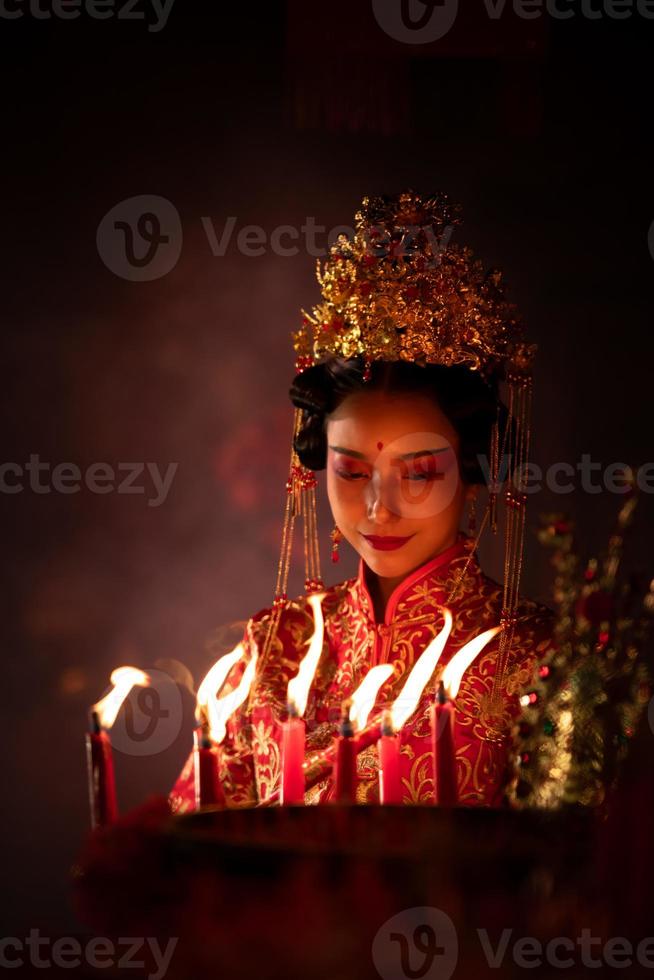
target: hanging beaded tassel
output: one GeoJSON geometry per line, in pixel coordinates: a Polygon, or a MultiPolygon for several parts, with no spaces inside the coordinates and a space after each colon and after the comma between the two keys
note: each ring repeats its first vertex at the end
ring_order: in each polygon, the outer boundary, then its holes
{"type": "Polygon", "coordinates": [[[469,502],[468,525],[468,532],[471,536],[475,534],[477,527],[476,502],[476,497],[472,497],[469,502]]]}
{"type": "Polygon", "coordinates": [[[304,411],[296,407],[294,414],[289,477],[286,483],[287,494],[283,525],[281,553],[279,561],[271,616],[263,647],[263,658],[269,653],[277,631],[281,614],[288,601],[287,589],[291,562],[295,523],[298,516],[304,519],[305,589],[307,593],[322,591],[324,587],[321,576],[315,493],[316,479],[313,472],[301,464],[294,447],[296,438],[302,426],[304,411]]]}
{"type": "Polygon", "coordinates": [[[497,408],[496,420],[493,426],[491,437],[490,460],[489,512],[491,529],[493,534],[497,534],[497,500],[499,488],[499,401],[498,399],[497,408]]]}
{"type": "Polygon", "coordinates": [[[343,537],[342,533],[338,527],[335,525],[330,534],[332,542],[332,546],[331,559],[333,563],[337,563],[339,560],[339,544],[343,537]]]}
{"type": "Polygon", "coordinates": [[[305,586],[305,592],[309,594],[322,591],[324,586],[321,576],[316,506],[316,490],[317,482],[314,472],[302,466],[298,478],[303,489],[300,499],[301,512],[304,519],[305,586]]]}
{"type": "MultiPolygon", "coordinates": [[[[524,482],[530,442],[532,387],[532,377],[511,373],[507,378],[509,385],[509,417],[507,429],[508,435],[509,484],[504,494],[506,508],[503,603],[501,617],[502,630],[499,637],[499,648],[492,694],[492,700],[499,705],[504,684],[517,620],[517,609],[519,601],[519,589],[523,560],[527,496],[524,482]]],[[[500,457],[504,458],[504,447],[500,457]]]]}

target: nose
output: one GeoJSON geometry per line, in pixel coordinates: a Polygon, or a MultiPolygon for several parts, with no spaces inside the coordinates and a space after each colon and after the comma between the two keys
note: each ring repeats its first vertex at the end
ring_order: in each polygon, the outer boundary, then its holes
{"type": "Polygon", "coordinates": [[[379,525],[385,524],[395,519],[395,515],[393,511],[387,504],[383,490],[382,482],[379,474],[373,474],[373,477],[368,484],[366,491],[366,496],[367,516],[369,521],[379,525]]]}

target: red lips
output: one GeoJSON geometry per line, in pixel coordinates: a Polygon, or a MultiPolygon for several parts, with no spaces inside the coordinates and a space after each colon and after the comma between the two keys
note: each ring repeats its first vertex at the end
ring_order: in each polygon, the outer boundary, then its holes
{"type": "Polygon", "coordinates": [[[375,550],[394,550],[404,545],[413,535],[403,537],[391,536],[379,536],[362,534],[375,550]]]}

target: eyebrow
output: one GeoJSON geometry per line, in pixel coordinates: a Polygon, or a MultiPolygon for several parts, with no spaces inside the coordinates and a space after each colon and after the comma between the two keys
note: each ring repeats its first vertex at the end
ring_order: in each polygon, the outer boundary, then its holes
{"type": "Polygon", "coordinates": [[[365,460],[366,458],[365,454],[352,450],[338,446],[329,445],[328,448],[335,452],[355,458],[365,460]]]}
{"type": "MultiPolygon", "coordinates": [[[[426,456],[436,455],[447,451],[447,447],[439,447],[441,448],[427,449],[403,454],[397,457],[404,460],[409,459],[415,459],[426,456]]],[[[329,445],[328,449],[357,459],[366,460],[365,454],[357,451],[337,446],[329,445]]]]}

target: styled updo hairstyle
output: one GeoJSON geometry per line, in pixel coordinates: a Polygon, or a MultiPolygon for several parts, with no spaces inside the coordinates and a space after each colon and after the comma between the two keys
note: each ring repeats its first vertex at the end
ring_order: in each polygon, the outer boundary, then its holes
{"type": "Polygon", "coordinates": [[[459,460],[461,478],[465,484],[486,484],[487,479],[478,457],[485,457],[487,467],[490,463],[492,429],[496,420],[499,404],[499,435],[501,448],[509,413],[499,398],[497,382],[486,382],[478,373],[463,366],[420,365],[406,361],[376,361],[371,364],[369,380],[363,381],[365,364],[361,355],[349,359],[333,358],[308,368],[294,378],[289,393],[292,403],[304,411],[303,422],[294,443],[300,462],[309,469],[316,471],[326,468],[327,455],[326,419],[349,394],[368,391],[377,391],[389,394],[419,394],[431,398],[448,419],[457,433],[460,441],[459,460]]]}

